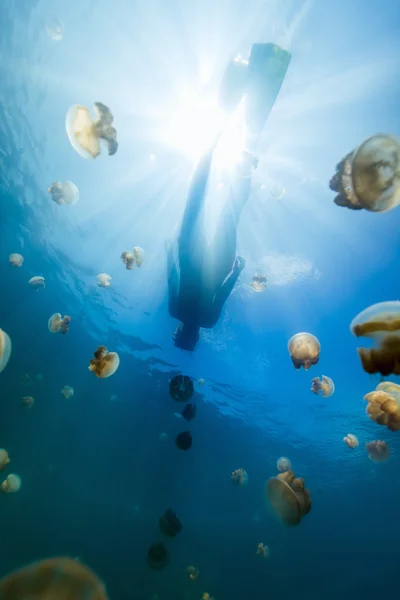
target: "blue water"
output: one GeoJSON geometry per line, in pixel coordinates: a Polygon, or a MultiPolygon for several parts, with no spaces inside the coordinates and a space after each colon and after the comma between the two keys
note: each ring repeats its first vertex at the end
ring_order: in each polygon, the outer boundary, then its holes
{"type": "MultiPolygon", "coordinates": [[[[400,134],[400,8],[398,0],[387,0],[381,5],[360,0],[265,2],[261,0],[139,2],[2,0],[0,31],[0,266],[1,272],[0,325],[13,340],[12,358],[0,378],[0,447],[6,448],[23,485],[17,494],[0,496],[0,575],[35,559],[56,555],[78,556],[104,579],[111,599],[149,599],[154,592],[163,600],[195,600],[208,591],[216,600],[261,598],[338,599],[348,595],[367,600],[397,593],[400,526],[398,517],[400,436],[368,420],[363,398],[380,380],[363,373],[349,327],[352,318],[371,303],[399,299],[400,209],[381,215],[337,208],[327,184],[338,161],[365,138],[379,132],[400,134]],[[290,50],[292,59],[282,90],[263,134],[256,184],[284,186],[286,193],[280,201],[255,189],[240,223],[238,249],[248,263],[215,329],[204,334],[195,353],[183,353],[171,344],[176,322],[168,316],[164,241],[176,234],[183,211],[188,183],[200,145],[196,111],[183,128],[179,123],[181,89],[189,88],[193,96],[212,94],[232,53],[247,54],[253,41],[273,41],[290,50]],[[117,155],[86,162],[72,149],[65,131],[65,116],[72,103],[90,107],[99,99],[113,110],[120,145],[117,155]],[[264,483],[276,473],[276,459],[286,455],[311,492],[312,510],[297,528],[287,528],[275,520],[265,506],[264,483]],[[181,372],[207,383],[196,387],[197,417],[190,424],[194,446],[186,453],[177,451],[173,439],[187,425],[173,413],[182,409],[168,394],[169,378],[181,372]],[[171,506],[184,525],[176,539],[166,542],[171,555],[170,565],[160,573],[147,568],[147,547],[161,538],[157,519],[171,506]],[[294,370],[287,351],[287,339],[301,330],[317,335],[322,347],[320,363],[308,372],[294,370]],[[101,381],[88,371],[89,360],[100,343],[119,353],[122,362],[115,376],[101,381]],[[55,180],[75,182],[81,197],[75,206],[56,206],[46,189],[55,180]],[[385,439],[392,453],[386,464],[370,462],[364,444],[374,439],[385,439]],[[311,378],[325,374],[335,380],[336,392],[325,400],[310,393],[311,378]],[[136,244],[146,251],[145,265],[131,272],[125,269],[119,255],[136,244]],[[50,335],[46,322],[55,311],[73,316],[68,336],[50,335]],[[268,288],[261,294],[250,293],[251,274],[262,267],[268,276],[268,288]],[[47,35],[45,25],[56,16],[64,25],[63,39],[57,43],[47,35]],[[242,490],[231,485],[230,472],[242,466],[249,474],[249,485],[242,490]],[[35,292],[26,282],[36,274],[46,278],[46,289],[35,292]],[[113,277],[110,289],[96,287],[96,275],[104,271],[113,277]],[[26,259],[21,269],[11,269],[7,257],[16,251],[26,259]],[[189,563],[200,568],[200,580],[191,583],[184,572],[189,563]],[[271,556],[266,562],[255,555],[259,541],[270,546],[271,556]],[[361,445],[352,451],[342,441],[347,432],[357,435],[361,445]],[[43,374],[44,380],[22,385],[23,374],[43,374]],[[21,406],[21,397],[30,394],[37,400],[30,411],[21,406]],[[64,384],[74,387],[74,397],[66,401],[60,393],[64,384]]],[[[212,223],[219,201],[216,191],[208,219],[212,223]]]]}

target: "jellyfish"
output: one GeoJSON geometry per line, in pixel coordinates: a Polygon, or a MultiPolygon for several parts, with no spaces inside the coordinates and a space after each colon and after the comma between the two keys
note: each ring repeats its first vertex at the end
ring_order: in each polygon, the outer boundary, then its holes
{"type": "Polygon", "coordinates": [[[202,595],[201,600],[215,600],[213,596],[211,596],[208,592],[204,592],[202,595]]]}
{"type": "Polygon", "coordinates": [[[303,332],[291,337],[288,343],[288,348],[293,364],[296,369],[300,369],[302,365],[306,371],[313,365],[318,364],[320,353],[320,344],[317,338],[311,334],[303,332]]]}
{"type": "Polygon", "coordinates": [[[109,352],[105,346],[98,346],[97,350],[94,353],[95,358],[90,360],[90,366],[88,367],[90,371],[94,372],[95,375],[100,378],[105,378],[109,377],[115,373],[119,366],[120,360],[118,354],[114,352],[109,352]]]}
{"type": "Polygon", "coordinates": [[[400,138],[384,134],[378,134],[367,139],[355,150],[346,155],[336,166],[336,172],[332,178],[329,185],[332,190],[338,193],[333,201],[339,206],[355,210],[363,209],[374,212],[381,212],[388,211],[396,207],[400,202],[400,138]]]}
{"type": "Polygon", "coordinates": [[[170,394],[176,401],[181,402],[185,402],[190,399],[193,395],[194,391],[194,386],[192,381],[189,376],[183,375],[177,375],[170,381],[169,386],[169,390],[170,394]]]}
{"type": "Polygon", "coordinates": [[[107,600],[105,587],[96,574],[79,560],[66,557],[57,557],[43,560],[33,563],[11,573],[0,581],[0,597],[4,600],[16,600],[22,598],[28,598],[32,600],[47,600],[57,598],[61,600],[107,600]]]}
{"type": "Polygon", "coordinates": [[[14,267],[21,267],[23,263],[24,259],[22,255],[17,253],[13,253],[9,255],[9,264],[14,267]]]}
{"type": "Polygon", "coordinates": [[[277,461],[277,467],[278,471],[282,472],[286,472],[291,470],[291,462],[288,458],[284,457],[280,457],[277,461]]]}
{"type": "Polygon", "coordinates": [[[0,374],[4,370],[10,358],[11,354],[12,346],[10,338],[7,333],[0,329],[0,374]]]}
{"type": "Polygon", "coordinates": [[[381,462],[385,462],[389,457],[390,452],[389,447],[386,442],[379,440],[374,440],[374,441],[367,443],[366,447],[370,460],[377,463],[381,462]]]}
{"type": "Polygon", "coordinates": [[[45,280],[43,277],[39,276],[35,276],[31,278],[28,283],[31,287],[37,290],[40,288],[45,288],[45,280]]]}
{"type": "Polygon", "coordinates": [[[176,437],[175,444],[179,450],[186,451],[190,449],[192,445],[192,437],[189,431],[179,433],[176,437]]]}
{"type": "Polygon", "coordinates": [[[188,576],[188,578],[192,581],[196,581],[198,578],[200,573],[198,569],[195,566],[191,565],[187,567],[186,572],[188,576]]]}
{"type": "Polygon", "coordinates": [[[133,254],[134,260],[136,264],[139,268],[143,265],[144,259],[144,251],[141,247],[135,246],[137,247],[134,247],[132,252],[133,254]]]}
{"type": "Polygon", "coordinates": [[[266,482],[266,496],[273,510],[283,523],[291,526],[298,525],[302,519],[311,509],[311,499],[309,490],[305,488],[303,479],[295,477],[295,473],[291,470],[271,478],[266,482]]]}
{"type": "Polygon", "coordinates": [[[175,537],[182,529],[182,525],[177,517],[175,512],[169,509],[159,518],[159,526],[161,533],[169,537],[175,537]]]}
{"type": "Polygon", "coordinates": [[[100,155],[101,151],[100,140],[104,140],[107,144],[109,156],[113,155],[117,152],[118,146],[116,129],[112,126],[113,120],[113,116],[109,108],[100,102],[95,102],[96,120],[93,120],[88,109],[80,105],[73,105],[69,110],[66,117],[66,130],[71,144],[78,154],[83,157],[88,159],[95,158],[100,155]]]}
{"type": "Polygon", "coordinates": [[[121,255],[120,257],[123,262],[126,266],[127,271],[128,270],[132,270],[134,269],[135,261],[133,254],[127,251],[124,251],[121,255]]]}
{"type": "Polygon", "coordinates": [[[35,402],[35,399],[31,396],[25,396],[27,397],[23,397],[22,401],[23,405],[27,407],[28,408],[32,408],[35,402]]]}
{"type": "Polygon", "coordinates": [[[169,560],[169,555],[167,549],[163,543],[154,543],[149,547],[147,555],[147,561],[150,568],[160,570],[164,568],[168,564],[169,560]]]}
{"type": "Polygon", "coordinates": [[[356,448],[359,444],[358,438],[354,435],[350,433],[348,433],[347,436],[344,437],[343,440],[350,448],[356,448]]]}
{"type": "Polygon", "coordinates": [[[111,283],[112,277],[106,273],[101,273],[97,275],[97,285],[100,287],[110,287],[111,283]]]}
{"type": "Polygon", "coordinates": [[[71,320],[72,320],[70,316],[66,315],[63,318],[60,313],[54,313],[48,321],[48,328],[50,332],[55,333],[60,333],[64,334],[68,333],[69,327],[71,320]]]}
{"type": "Polygon", "coordinates": [[[159,440],[160,442],[164,442],[167,441],[168,437],[168,436],[165,432],[159,434],[159,440]]]}
{"type": "Polygon", "coordinates": [[[367,337],[372,338],[377,347],[368,349],[366,348],[356,348],[361,361],[363,369],[369,374],[380,373],[385,376],[392,374],[400,375],[400,301],[390,301],[372,305],[357,315],[350,324],[350,330],[357,337],[367,337]]]}
{"type": "Polygon", "coordinates": [[[0,471],[4,470],[9,463],[10,463],[10,459],[8,453],[5,449],[0,449],[0,471]]]}
{"type": "Polygon", "coordinates": [[[190,403],[185,406],[185,407],[182,412],[182,417],[189,422],[196,417],[197,408],[195,404],[191,403],[190,403]]]}
{"type": "Polygon", "coordinates": [[[63,25],[61,21],[57,18],[53,18],[48,20],[45,26],[46,32],[49,37],[54,41],[61,41],[63,37],[63,25]]]}
{"type": "Polygon", "coordinates": [[[364,398],[368,403],[366,411],[370,418],[378,424],[386,426],[391,431],[400,431],[400,385],[390,382],[382,382],[377,386],[376,390],[367,394],[364,398]]]}
{"type": "Polygon", "coordinates": [[[240,468],[232,472],[231,477],[232,482],[236,485],[240,487],[242,487],[247,486],[248,482],[248,475],[247,473],[244,469],[240,468]]]}
{"type": "Polygon", "coordinates": [[[73,183],[69,181],[62,183],[57,181],[52,183],[50,187],[48,188],[48,192],[52,195],[52,199],[55,203],[59,205],[66,204],[71,205],[76,203],[79,199],[79,192],[77,186],[73,183]]]}
{"type": "Polygon", "coordinates": [[[126,265],[126,269],[130,270],[134,270],[135,265],[140,268],[143,264],[144,260],[144,251],[141,247],[135,246],[132,251],[133,252],[125,251],[121,254],[121,258],[125,265],[126,265]]]}
{"type": "Polygon", "coordinates": [[[317,377],[312,379],[311,391],[318,396],[319,392],[324,397],[332,396],[335,390],[335,386],[333,380],[327,376],[323,375],[321,379],[317,377]]]}
{"type": "Polygon", "coordinates": [[[270,186],[269,191],[270,195],[274,200],[278,200],[282,199],[286,192],[286,189],[281,184],[277,184],[275,183],[271,185],[270,186]]]}
{"type": "Polygon", "coordinates": [[[266,276],[262,274],[255,274],[252,279],[251,283],[250,284],[252,288],[255,292],[262,292],[267,286],[266,284],[267,280],[266,276]]]}
{"type": "Polygon", "coordinates": [[[7,476],[6,480],[3,481],[1,485],[1,491],[5,493],[13,493],[18,492],[21,486],[21,479],[18,475],[14,474],[11,474],[7,476]]]}
{"type": "Polygon", "coordinates": [[[261,541],[259,544],[258,542],[256,554],[262,557],[263,558],[268,558],[270,554],[269,547],[263,543],[261,541]]]}
{"type": "Polygon", "coordinates": [[[62,395],[67,399],[71,398],[74,394],[74,389],[70,386],[66,385],[68,386],[64,386],[61,390],[62,395]]]}
{"type": "Polygon", "coordinates": [[[198,380],[198,385],[202,387],[203,386],[205,385],[205,379],[201,378],[199,379],[198,380]]]}

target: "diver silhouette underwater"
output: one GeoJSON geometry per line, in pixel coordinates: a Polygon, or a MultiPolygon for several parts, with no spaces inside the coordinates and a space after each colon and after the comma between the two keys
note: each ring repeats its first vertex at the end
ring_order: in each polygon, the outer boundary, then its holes
{"type": "MultiPolygon", "coordinates": [[[[252,171],[257,168],[258,160],[250,151],[244,148],[232,175],[227,199],[221,213],[214,237],[210,245],[206,244],[204,221],[204,206],[206,201],[208,185],[215,149],[221,136],[217,135],[211,147],[199,161],[192,178],[178,240],[178,262],[174,256],[174,245],[166,242],[169,300],[169,312],[172,317],[181,321],[174,334],[174,345],[184,350],[193,351],[199,339],[201,328],[213,328],[219,320],[225,302],[231,293],[240,274],[245,267],[245,259],[236,255],[237,229],[241,215],[250,195],[252,171]]],[[[253,44],[248,62],[236,59],[227,66],[220,88],[220,103],[226,114],[233,112],[244,98],[247,146],[255,147],[281,87],[290,61],[290,54],[276,45],[268,44],[253,44]]]]}

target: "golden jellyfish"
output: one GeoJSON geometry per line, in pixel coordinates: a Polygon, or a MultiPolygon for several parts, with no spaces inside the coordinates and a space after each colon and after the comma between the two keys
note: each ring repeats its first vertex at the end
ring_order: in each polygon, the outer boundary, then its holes
{"type": "Polygon", "coordinates": [[[378,424],[386,426],[391,431],[400,431],[400,385],[390,382],[382,382],[377,386],[376,390],[365,395],[365,399],[368,403],[366,411],[370,418],[378,424]]]}
{"type": "Polygon", "coordinates": [[[24,259],[22,255],[18,253],[13,253],[9,255],[9,264],[14,267],[18,267],[17,268],[22,266],[24,259]]]}
{"type": "Polygon", "coordinates": [[[355,210],[363,209],[374,212],[381,212],[388,211],[396,207],[400,202],[400,137],[383,134],[378,134],[367,139],[354,151],[345,156],[336,168],[336,172],[330,182],[330,188],[339,194],[333,199],[337,205],[355,210]]]}
{"type": "Polygon", "coordinates": [[[64,386],[61,391],[62,395],[67,399],[71,398],[74,394],[74,389],[70,386],[64,386]]]}
{"type": "Polygon", "coordinates": [[[48,190],[51,195],[54,202],[59,205],[65,204],[72,205],[76,203],[79,199],[79,192],[77,186],[73,183],[69,181],[62,183],[57,181],[52,183],[48,190]]]}
{"type": "Polygon", "coordinates": [[[63,318],[60,313],[54,313],[48,321],[48,328],[50,332],[55,333],[60,333],[64,334],[68,333],[69,327],[71,320],[72,320],[70,316],[66,315],[63,318]]]}
{"type": "Polygon", "coordinates": [[[198,578],[200,573],[198,569],[192,565],[188,567],[187,567],[186,571],[189,579],[192,581],[196,581],[198,578]]]}
{"type": "Polygon", "coordinates": [[[114,352],[109,352],[105,346],[98,346],[97,350],[94,353],[95,358],[90,360],[89,370],[93,372],[97,377],[101,378],[105,378],[109,377],[115,373],[119,366],[120,360],[118,354],[114,352]]]}
{"type": "Polygon", "coordinates": [[[332,396],[335,390],[335,386],[333,380],[327,376],[323,375],[321,379],[317,377],[312,379],[311,391],[316,395],[320,394],[324,397],[332,396]]]}
{"type": "Polygon", "coordinates": [[[262,557],[263,558],[269,558],[270,554],[270,552],[269,547],[261,542],[259,544],[258,542],[256,554],[262,557]]]}
{"type": "Polygon", "coordinates": [[[351,448],[355,448],[359,445],[359,441],[357,437],[353,434],[349,433],[343,439],[343,441],[351,448]]]}
{"type": "Polygon", "coordinates": [[[31,278],[28,283],[31,287],[37,290],[40,288],[45,288],[45,281],[44,277],[40,276],[35,276],[31,278]]]}
{"type": "Polygon", "coordinates": [[[23,397],[22,401],[23,405],[27,407],[28,408],[32,408],[35,402],[35,399],[31,396],[25,396],[27,397],[23,397]]]}
{"type": "Polygon", "coordinates": [[[12,346],[10,338],[7,333],[0,329],[0,374],[4,370],[10,358],[11,354],[12,346]]]}
{"type": "Polygon", "coordinates": [[[112,277],[106,273],[101,273],[97,275],[97,285],[100,287],[110,287],[111,283],[112,277]]]}
{"type": "Polygon", "coordinates": [[[121,255],[120,257],[123,262],[126,266],[127,271],[128,270],[133,270],[135,265],[135,262],[133,254],[127,251],[124,251],[121,255]]]}
{"type": "Polygon", "coordinates": [[[136,265],[139,269],[143,265],[144,259],[144,255],[145,255],[144,251],[141,247],[137,246],[133,248],[132,252],[124,251],[121,255],[121,259],[126,266],[126,269],[133,270],[136,265]]]}
{"type": "Polygon", "coordinates": [[[4,470],[9,463],[10,463],[10,459],[8,453],[5,449],[0,449],[0,471],[4,470]]]}
{"type": "Polygon", "coordinates": [[[386,442],[379,440],[375,440],[366,444],[366,448],[370,459],[371,460],[376,463],[385,462],[389,457],[390,452],[389,447],[386,442]]]}
{"type": "Polygon", "coordinates": [[[1,485],[1,491],[5,493],[15,493],[20,490],[21,484],[21,479],[18,475],[14,474],[11,474],[7,476],[6,480],[3,481],[1,485]]]}
{"type": "Polygon", "coordinates": [[[258,293],[263,291],[267,286],[267,279],[265,275],[263,274],[254,274],[254,275],[250,284],[253,290],[258,293]]]}
{"type": "Polygon", "coordinates": [[[286,472],[290,470],[291,470],[291,462],[288,458],[284,457],[280,457],[277,461],[277,468],[279,472],[286,472]]]}
{"type": "Polygon", "coordinates": [[[232,482],[236,485],[240,487],[242,487],[247,486],[248,482],[248,475],[246,471],[244,469],[240,468],[232,472],[231,477],[232,482]]]}
{"type": "Polygon", "coordinates": [[[83,157],[89,159],[93,159],[100,155],[101,151],[101,139],[107,144],[108,152],[110,156],[115,154],[118,148],[117,135],[117,131],[112,125],[114,119],[110,109],[105,105],[99,102],[94,102],[96,118],[93,120],[88,108],[80,105],[73,105],[69,110],[66,117],[66,130],[71,144],[78,154],[83,157]]]}
{"type": "Polygon", "coordinates": [[[385,376],[392,374],[400,375],[400,301],[389,301],[372,305],[357,315],[350,324],[350,330],[357,337],[366,337],[371,338],[377,347],[368,349],[366,348],[356,348],[361,361],[363,369],[369,374],[380,373],[385,376]]]}
{"type": "Polygon", "coordinates": [[[19,600],[23,598],[29,598],[29,600],[49,600],[53,599],[66,600],[107,600],[105,587],[96,574],[79,560],[66,557],[55,557],[35,562],[13,572],[0,581],[0,595],[3,600],[19,600]]]}
{"type": "Polygon", "coordinates": [[[309,490],[305,488],[303,478],[296,478],[294,472],[291,470],[271,478],[266,482],[266,496],[273,510],[283,523],[292,526],[299,524],[304,516],[311,510],[311,499],[309,490]]]}
{"type": "Polygon", "coordinates": [[[316,337],[309,333],[301,332],[291,337],[288,343],[288,348],[293,364],[296,369],[300,369],[302,366],[306,371],[313,365],[318,364],[320,353],[320,343],[316,337]]]}
{"type": "Polygon", "coordinates": [[[64,30],[62,22],[57,18],[52,18],[47,21],[45,26],[46,32],[50,39],[54,41],[61,41],[63,37],[63,30],[64,30]]]}
{"type": "Polygon", "coordinates": [[[204,592],[201,597],[201,600],[215,600],[213,596],[211,596],[208,592],[204,592]]]}

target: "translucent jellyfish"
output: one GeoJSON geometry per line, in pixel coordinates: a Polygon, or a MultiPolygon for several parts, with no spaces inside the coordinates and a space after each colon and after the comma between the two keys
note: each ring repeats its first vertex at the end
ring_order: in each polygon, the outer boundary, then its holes
{"type": "Polygon", "coordinates": [[[364,398],[368,403],[366,411],[370,418],[378,424],[386,426],[391,431],[400,431],[400,385],[390,382],[382,382],[377,386],[376,390],[367,394],[364,398]]]}
{"type": "Polygon", "coordinates": [[[164,442],[168,440],[168,436],[165,432],[159,434],[159,440],[160,442],[164,442]]]}
{"type": "Polygon", "coordinates": [[[18,492],[21,486],[21,479],[18,475],[14,474],[11,474],[7,476],[6,480],[3,481],[1,485],[1,491],[5,493],[13,493],[18,492]]]}
{"type": "Polygon", "coordinates": [[[205,385],[205,379],[201,378],[202,379],[198,379],[198,385],[202,387],[203,386],[205,385]]]}
{"type": "Polygon", "coordinates": [[[16,267],[21,267],[23,263],[24,259],[22,255],[17,253],[13,253],[9,255],[9,262],[11,266],[16,267]]]}
{"type": "Polygon", "coordinates": [[[63,37],[63,32],[64,28],[62,22],[57,18],[53,18],[48,20],[45,26],[46,32],[49,37],[54,41],[61,41],[63,37]]]}
{"type": "Polygon", "coordinates": [[[100,287],[110,287],[111,283],[112,277],[106,273],[101,273],[97,275],[97,285],[100,287]]]}
{"type": "Polygon", "coordinates": [[[202,595],[201,600],[215,600],[213,596],[211,596],[208,592],[204,592],[202,595]]]}
{"type": "Polygon", "coordinates": [[[144,251],[141,247],[135,246],[137,247],[134,247],[132,252],[136,264],[139,268],[143,265],[144,259],[144,251]]]}
{"type": "Polygon", "coordinates": [[[288,343],[288,348],[293,364],[296,369],[300,369],[302,365],[306,371],[313,365],[318,364],[320,353],[320,343],[316,337],[309,333],[302,332],[291,337],[288,343]]]}
{"type": "Polygon", "coordinates": [[[44,560],[28,565],[11,573],[0,581],[0,595],[3,600],[14,600],[25,598],[32,600],[48,600],[52,599],[67,600],[107,600],[105,587],[95,573],[77,559],[58,557],[44,560]]]}
{"type": "Polygon", "coordinates": [[[269,558],[270,554],[270,552],[269,547],[261,542],[259,544],[258,542],[256,554],[262,557],[263,558],[269,558]]]}
{"type": "Polygon", "coordinates": [[[380,134],[372,137],[363,142],[356,150],[351,152],[343,158],[336,168],[336,172],[330,182],[330,188],[339,194],[333,199],[337,205],[355,210],[363,209],[374,212],[384,212],[392,209],[400,203],[400,139],[394,136],[380,134]]]}
{"type": "Polygon", "coordinates": [[[385,462],[389,457],[390,452],[389,447],[386,442],[379,440],[375,440],[366,444],[366,448],[370,459],[374,462],[385,462]]]}
{"type": "Polygon", "coordinates": [[[244,469],[240,468],[232,472],[231,477],[232,482],[236,485],[242,487],[247,486],[248,482],[248,475],[246,471],[244,469]]]}
{"type": "Polygon", "coordinates": [[[161,533],[169,537],[175,537],[182,529],[182,525],[180,521],[177,517],[175,512],[169,509],[159,518],[159,526],[161,533]]]}
{"type": "Polygon", "coordinates": [[[0,374],[4,370],[10,358],[11,354],[12,346],[11,341],[7,333],[0,329],[0,374]]]}
{"type": "Polygon", "coordinates": [[[36,290],[40,288],[45,288],[45,280],[43,277],[39,276],[34,276],[29,280],[28,284],[36,290]]]}
{"type": "Polygon", "coordinates": [[[119,366],[120,362],[118,354],[114,352],[109,352],[105,346],[98,346],[97,350],[94,353],[95,358],[90,360],[90,366],[88,367],[90,371],[94,372],[95,375],[100,378],[105,378],[109,377],[115,373],[119,366]]]}
{"type": "Polygon", "coordinates": [[[377,347],[369,349],[365,348],[357,348],[357,349],[364,371],[370,374],[379,373],[383,375],[396,374],[400,374],[400,301],[390,301],[372,305],[357,315],[350,324],[350,330],[357,337],[367,337],[372,338],[377,347]]]}
{"type": "Polygon", "coordinates": [[[252,279],[251,283],[250,284],[253,290],[258,293],[263,291],[267,287],[266,282],[267,284],[267,279],[265,275],[263,274],[255,274],[252,279]]]}
{"type": "Polygon", "coordinates": [[[327,397],[332,396],[335,390],[335,386],[333,380],[327,376],[323,375],[321,379],[317,377],[312,379],[311,391],[318,396],[320,392],[323,397],[327,397]]]}
{"type": "Polygon", "coordinates": [[[67,399],[72,397],[74,394],[74,389],[70,386],[64,386],[61,391],[62,395],[67,399]]]}
{"type": "Polygon", "coordinates": [[[112,126],[113,120],[113,116],[109,108],[100,102],[94,102],[96,117],[93,121],[88,108],[80,105],[73,105],[69,110],[66,117],[66,130],[71,144],[78,154],[86,159],[96,158],[101,152],[100,140],[104,140],[107,144],[109,156],[113,155],[117,152],[118,146],[116,129],[112,126]]]}
{"type": "Polygon", "coordinates": [[[169,555],[167,549],[163,543],[156,543],[151,545],[148,551],[147,556],[147,561],[150,568],[160,570],[164,568],[168,564],[169,560],[169,555]]]}
{"type": "Polygon", "coordinates": [[[70,316],[66,315],[63,318],[60,313],[55,313],[48,319],[48,328],[50,332],[55,333],[60,333],[64,334],[68,333],[69,327],[71,320],[72,320],[70,316]]]}
{"type": "Polygon", "coordinates": [[[76,203],[79,199],[79,192],[77,186],[73,183],[69,181],[62,183],[57,181],[52,183],[52,184],[48,189],[48,191],[51,195],[54,202],[59,205],[63,204],[67,204],[71,205],[76,203]]]}
{"type": "Polygon", "coordinates": [[[351,448],[356,448],[359,444],[358,438],[354,435],[349,433],[348,435],[343,438],[343,441],[351,448]]]}
{"type": "Polygon", "coordinates": [[[123,252],[120,257],[126,266],[126,269],[130,270],[134,270],[135,265],[140,268],[143,264],[144,260],[144,254],[145,256],[144,250],[140,247],[137,246],[133,248],[132,252],[126,251],[123,252]]]}
{"type": "Polygon", "coordinates": [[[278,471],[282,472],[286,472],[290,470],[291,468],[291,462],[288,458],[284,457],[280,457],[277,461],[277,467],[278,471]]]}
{"type": "Polygon", "coordinates": [[[273,510],[283,523],[292,526],[299,524],[304,516],[311,510],[311,499],[309,490],[304,487],[304,480],[300,478],[296,478],[294,472],[291,470],[271,478],[266,482],[266,496],[273,510]]]}
{"type": "Polygon", "coordinates": [[[9,463],[10,463],[10,459],[8,453],[5,449],[0,449],[0,471],[4,470],[9,463]]]}
{"type": "Polygon", "coordinates": [[[282,199],[286,192],[286,190],[282,185],[274,183],[270,186],[269,191],[270,195],[274,200],[278,200],[282,199]]]}
{"type": "Polygon", "coordinates": [[[189,376],[183,375],[177,375],[170,381],[169,386],[169,390],[170,394],[176,401],[181,402],[185,402],[189,400],[193,395],[194,391],[194,386],[192,381],[189,376]]]}
{"type": "Polygon", "coordinates": [[[28,408],[32,408],[35,402],[35,399],[31,396],[25,396],[27,397],[23,397],[22,401],[23,405],[27,407],[28,408]]]}
{"type": "Polygon", "coordinates": [[[127,271],[128,270],[133,270],[135,265],[135,262],[133,254],[127,251],[124,251],[121,255],[120,257],[123,262],[126,266],[127,271]]]}
{"type": "Polygon", "coordinates": [[[187,567],[186,572],[188,576],[188,578],[192,581],[197,581],[198,578],[200,573],[198,569],[195,566],[191,565],[187,567]]]}

